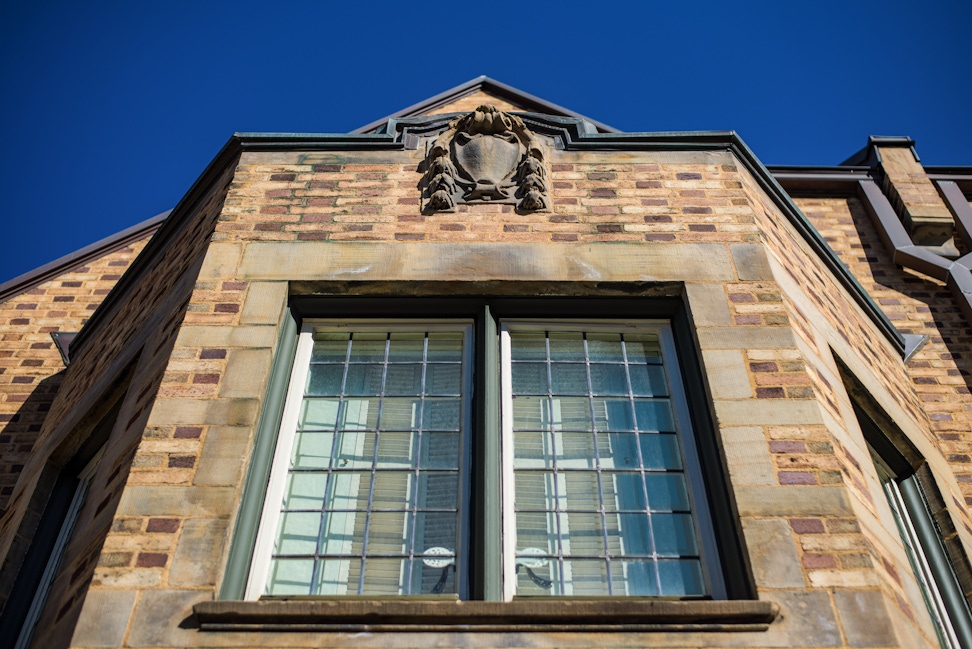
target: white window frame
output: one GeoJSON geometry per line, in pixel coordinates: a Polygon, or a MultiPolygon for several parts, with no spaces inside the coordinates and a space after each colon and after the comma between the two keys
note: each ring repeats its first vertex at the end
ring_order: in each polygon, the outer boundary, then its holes
{"type": "MultiPolygon", "coordinates": [[[[471,320],[465,319],[435,319],[428,322],[402,319],[314,319],[305,321],[298,335],[296,350],[265,498],[246,587],[243,599],[254,600],[263,596],[266,588],[280,514],[280,505],[283,501],[304,392],[313,351],[315,332],[335,332],[360,333],[394,331],[462,331],[466,345],[473,345],[471,320]]],[[[345,524],[353,529],[354,518],[349,516],[345,524]]],[[[464,349],[464,358],[468,355],[464,349]]]]}

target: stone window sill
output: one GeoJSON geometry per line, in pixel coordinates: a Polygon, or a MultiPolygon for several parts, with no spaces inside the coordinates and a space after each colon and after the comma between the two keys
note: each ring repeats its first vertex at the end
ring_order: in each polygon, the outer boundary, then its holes
{"type": "Polygon", "coordinates": [[[296,598],[253,601],[209,601],[195,604],[194,613],[202,631],[332,631],[347,632],[370,631],[548,631],[552,628],[562,631],[610,632],[615,631],[765,631],[778,614],[779,606],[772,602],[745,600],[718,601],[700,600],[689,601],[612,599],[521,599],[510,602],[463,601],[452,599],[344,599],[296,598]]]}

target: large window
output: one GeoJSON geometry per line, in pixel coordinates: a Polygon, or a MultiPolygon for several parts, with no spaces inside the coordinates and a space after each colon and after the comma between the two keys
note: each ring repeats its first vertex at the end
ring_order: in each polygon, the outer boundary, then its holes
{"type": "Polygon", "coordinates": [[[530,596],[642,596],[720,598],[727,596],[700,460],[672,332],[668,321],[587,321],[500,319],[485,333],[480,320],[343,320],[305,320],[301,329],[245,592],[246,599],[270,596],[440,596],[502,600],[530,596]]]}

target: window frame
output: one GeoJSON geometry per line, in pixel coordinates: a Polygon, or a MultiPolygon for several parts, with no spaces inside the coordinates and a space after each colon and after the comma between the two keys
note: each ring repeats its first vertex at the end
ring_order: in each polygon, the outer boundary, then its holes
{"type": "Polygon", "coordinates": [[[501,520],[501,501],[485,487],[501,480],[499,457],[500,417],[499,320],[574,320],[578,313],[598,314],[582,322],[588,325],[616,320],[667,321],[671,326],[674,354],[670,357],[678,363],[689,412],[703,483],[701,498],[707,502],[714,534],[699,535],[708,557],[713,558],[726,589],[723,594],[713,589],[709,595],[730,600],[756,600],[756,589],[743,545],[740,520],[729,489],[724,457],[715,429],[711,402],[699,360],[699,352],[685,298],[641,295],[629,285],[614,286],[609,283],[597,287],[598,296],[584,295],[570,296],[572,290],[553,296],[402,296],[405,291],[387,295],[292,295],[281,325],[281,334],[261,414],[253,459],[250,464],[218,598],[228,602],[243,598],[256,540],[256,524],[264,505],[263,489],[269,476],[269,456],[274,450],[296,349],[297,331],[305,319],[339,315],[342,323],[350,320],[417,321],[413,318],[389,317],[406,313],[423,313],[421,321],[471,319],[475,322],[473,410],[476,426],[483,431],[474,435],[476,461],[487,460],[474,472],[470,556],[473,572],[484,577],[476,581],[468,595],[471,601],[502,602],[502,580],[488,576],[500,574],[500,557],[501,541],[476,528],[487,520],[501,520]]]}
{"type": "MultiPolygon", "coordinates": [[[[321,332],[336,333],[406,332],[425,331],[457,331],[463,334],[463,388],[460,394],[464,402],[462,419],[465,436],[471,438],[472,406],[467,395],[472,388],[470,348],[476,347],[472,341],[473,323],[468,319],[439,319],[429,322],[413,319],[353,319],[306,319],[300,328],[289,383],[273,457],[253,553],[253,557],[243,599],[252,600],[264,597],[280,513],[279,507],[268,506],[272,503],[282,502],[306,383],[309,373],[315,333],[321,332]]],[[[456,551],[457,564],[467,562],[469,553],[460,552],[468,543],[468,507],[464,512],[463,503],[469,500],[468,479],[459,483],[459,534],[456,551]]],[[[458,564],[456,574],[461,598],[468,590],[468,570],[458,564]]],[[[459,475],[470,472],[469,452],[461,450],[459,475]]],[[[350,595],[335,595],[342,598],[350,595]]]]}

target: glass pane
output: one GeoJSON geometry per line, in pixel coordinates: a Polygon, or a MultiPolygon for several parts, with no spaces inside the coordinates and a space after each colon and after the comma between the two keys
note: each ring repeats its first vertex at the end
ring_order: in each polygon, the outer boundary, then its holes
{"type": "Polygon", "coordinates": [[[630,513],[626,514],[618,514],[611,517],[610,533],[618,539],[617,547],[618,553],[623,555],[646,556],[652,556],[651,540],[652,536],[648,515],[643,513],[639,514],[630,513]]]}
{"type": "Polygon", "coordinates": [[[428,348],[427,357],[428,361],[447,362],[459,362],[462,358],[462,334],[458,332],[430,332],[428,335],[428,348]]]}
{"type": "Polygon", "coordinates": [[[298,425],[302,429],[334,430],[336,423],[340,403],[339,399],[305,399],[302,405],[298,425]]]}
{"type": "Polygon", "coordinates": [[[576,433],[571,432],[553,434],[557,450],[557,464],[559,468],[580,469],[594,469],[596,465],[595,442],[595,435],[589,432],[576,433]]]}
{"type": "Polygon", "coordinates": [[[427,472],[419,474],[418,483],[418,492],[416,505],[417,509],[456,509],[458,505],[458,475],[454,472],[427,472]]]}
{"type": "Polygon", "coordinates": [[[377,595],[401,595],[408,594],[405,588],[406,569],[407,559],[397,558],[367,558],[364,563],[364,584],[360,594],[377,595]]]}
{"type": "Polygon", "coordinates": [[[424,353],[424,338],[425,334],[420,332],[415,333],[393,332],[390,336],[388,362],[422,362],[424,353]]]}
{"type": "Polygon", "coordinates": [[[433,395],[459,395],[461,390],[462,382],[461,365],[455,364],[428,364],[426,371],[426,394],[433,395]]]}
{"type": "Polygon", "coordinates": [[[360,572],[360,559],[340,559],[327,558],[318,561],[317,569],[318,571],[313,595],[334,595],[357,594],[358,590],[358,576],[360,572]]]}
{"type": "Polygon", "coordinates": [[[584,472],[571,471],[562,473],[566,491],[561,490],[559,494],[560,500],[560,509],[581,510],[598,510],[601,504],[598,486],[598,476],[595,472],[582,471],[584,472]]]}
{"type": "Polygon", "coordinates": [[[317,550],[321,519],[321,514],[316,512],[312,513],[285,513],[281,513],[277,540],[274,550],[277,555],[313,555],[317,550]]]}
{"type": "Polygon", "coordinates": [[[377,397],[369,399],[344,399],[341,404],[341,411],[338,423],[339,429],[354,431],[373,430],[376,426],[380,401],[377,397]]]}
{"type": "Polygon", "coordinates": [[[321,533],[319,553],[337,555],[362,554],[362,547],[363,531],[366,517],[364,512],[340,512],[327,512],[319,522],[321,526],[321,533]]]}
{"type": "Polygon", "coordinates": [[[585,395],[589,394],[589,390],[586,365],[582,363],[551,363],[552,393],[559,395],[585,395]]]}
{"type": "Polygon", "coordinates": [[[640,468],[639,450],[637,436],[633,433],[600,433],[598,437],[598,451],[601,469],[620,469],[631,470],[640,468]]]}
{"type": "Polygon", "coordinates": [[[512,378],[513,392],[518,395],[527,394],[548,394],[547,375],[547,365],[544,363],[516,363],[512,365],[512,378]]]}
{"type": "Polygon", "coordinates": [[[643,596],[658,596],[658,590],[655,563],[651,561],[640,561],[623,560],[611,562],[614,580],[614,595],[643,596]]]}
{"type": "Polygon", "coordinates": [[[315,363],[322,362],[332,362],[343,363],[347,357],[349,335],[346,333],[327,333],[319,332],[314,334],[314,343],[311,362],[315,363]]]}
{"type": "Polygon", "coordinates": [[[592,431],[591,401],[586,397],[559,397],[551,400],[551,419],[550,424],[554,430],[573,431],[592,431]]]}
{"type": "Polygon", "coordinates": [[[655,542],[656,553],[662,555],[693,556],[698,554],[692,517],[688,514],[652,514],[651,519],[655,542]]]}
{"type": "Polygon", "coordinates": [[[546,596],[560,594],[560,581],[558,560],[526,554],[516,558],[516,595],[525,595],[546,596]]]}
{"type": "MultiPolygon", "coordinates": [[[[410,496],[412,492],[410,488],[414,482],[414,473],[401,471],[383,471],[374,473],[374,484],[371,505],[373,509],[403,509],[410,506],[410,496]]],[[[366,508],[366,503],[361,508],[366,508]]]]}
{"type": "Polygon", "coordinates": [[[546,343],[545,334],[541,332],[511,332],[510,336],[511,354],[512,360],[516,361],[525,360],[546,360],[546,343]]]}
{"type": "Polygon", "coordinates": [[[513,395],[513,430],[539,430],[546,429],[550,420],[550,400],[545,397],[525,397],[513,395]]]}
{"type": "Polygon", "coordinates": [[[553,512],[521,512],[516,512],[516,541],[517,553],[536,554],[558,554],[557,519],[557,514],[553,512]]]}
{"type": "Polygon", "coordinates": [[[673,434],[642,433],[639,436],[643,461],[646,469],[682,469],[681,455],[678,444],[677,436],[673,434]]]}
{"type": "Polygon", "coordinates": [[[608,566],[606,561],[593,559],[564,559],[563,564],[563,594],[571,596],[584,596],[593,597],[610,595],[608,566]]]}
{"type": "Polygon", "coordinates": [[[458,398],[452,399],[428,398],[424,402],[422,427],[426,430],[459,430],[460,426],[461,402],[458,398]]]}
{"type": "Polygon", "coordinates": [[[355,396],[374,395],[380,395],[382,392],[382,382],[384,365],[347,365],[347,377],[345,383],[344,390],[346,394],[355,396]]]}
{"type": "Polygon", "coordinates": [[[421,449],[419,460],[419,468],[426,469],[459,469],[460,437],[458,433],[426,432],[422,434],[421,449]]]}
{"type": "Polygon", "coordinates": [[[410,594],[444,594],[457,593],[456,573],[454,559],[431,556],[426,558],[412,560],[412,579],[409,590],[410,594]],[[446,565],[439,565],[447,561],[446,565]]]}
{"type": "Polygon", "coordinates": [[[657,334],[627,334],[624,336],[625,342],[625,347],[628,363],[646,363],[659,364],[662,362],[659,342],[657,334]]]}
{"type": "Polygon", "coordinates": [[[379,363],[383,361],[385,356],[386,337],[386,333],[353,333],[351,348],[349,359],[351,363],[379,363]]]}
{"type": "Polygon", "coordinates": [[[657,567],[661,584],[661,596],[699,596],[705,593],[700,560],[682,560],[676,561],[662,560],[657,562],[657,567]]]}
{"type": "Polygon", "coordinates": [[[340,394],[341,390],[344,373],[344,365],[338,365],[330,364],[322,365],[316,364],[310,366],[307,384],[304,392],[309,395],[318,395],[327,396],[340,394]]]}
{"type": "Polygon", "coordinates": [[[674,423],[672,418],[670,405],[668,399],[656,400],[637,399],[634,401],[638,429],[648,431],[674,432],[674,423]]]}
{"type": "Polygon", "coordinates": [[[326,507],[330,510],[345,510],[366,509],[371,485],[371,472],[363,472],[341,471],[331,473],[328,486],[329,490],[327,497],[326,507]]]}
{"type": "Polygon", "coordinates": [[[550,359],[553,361],[568,360],[584,360],[584,346],[583,335],[578,332],[549,332],[550,359]]]}
{"type": "Polygon", "coordinates": [[[628,390],[627,377],[624,365],[604,364],[598,364],[592,363],[590,366],[592,393],[596,395],[628,395],[628,390]]]}
{"type": "Polygon", "coordinates": [[[411,517],[404,511],[396,512],[371,512],[366,552],[369,556],[382,555],[393,555],[408,554],[408,547],[411,536],[411,517]]]}
{"type": "Polygon", "coordinates": [[[391,430],[408,431],[416,427],[421,401],[413,398],[385,398],[382,403],[380,430],[391,430]]]}
{"type": "Polygon", "coordinates": [[[430,551],[440,552],[445,548],[453,557],[456,551],[458,535],[457,514],[453,512],[418,512],[414,517],[414,537],[409,531],[409,538],[413,540],[413,551],[417,554],[424,554],[430,551]]]}
{"type": "Polygon", "coordinates": [[[551,468],[553,464],[553,454],[551,450],[551,442],[549,438],[549,433],[539,432],[517,432],[514,436],[514,468],[551,468]]]}
{"type": "Polygon", "coordinates": [[[645,474],[645,480],[652,511],[689,511],[689,501],[685,485],[684,476],[680,473],[672,474],[645,474]]]}
{"type": "Polygon", "coordinates": [[[327,468],[330,464],[334,438],[334,434],[330,432],[297,432],[291,464],[292,468],[302,469],[327,468]]]}
{"type": "Polygon", "coordinates": [[[634,430],[634,420],[631,402],[627,399],[611,399],[593,398],[593,405],[596,427],[600,430],[634,430]]]}
{"type": "Polygon", "coordinates": [[[563,473],[556,474],[544,471],[523,471],[515,473],[515,506],[517,510],[553,510],[558,508],[557,493],[563,500],[566,490],[566,481],[563,473]]]}
{"type": "Polygon", "coordinates": [[[400,365],[389,365],[387,369],[387,374],[384,389],[385,394],[392,395],[420,395],[422,391],[423,365],[419,364],[402,364],[400,365]]]}
{"type": "Polygon", "coordinates": [[[311,585],[313,577],[314,559],[272,559],[270,566],[266,591],[270,595],[306,595],[311,594],[311,585]]]}
{"type": "Polygon", "coordinates": [[[340,469],[368,469],[374,464],[374,455],[375,433],[339,432],[337,436],[334,452],[334,458],[333,467],[340,469]]]}
{"type": "Polygon", "coordinates": [[[603,521],[599,513],[574,512],[560,513],[563,554],[567,556],[605,556],[606,552],[603,521]]]}
{"type": "Polygon", "coordinates": [[[605,506],[605,510],[638,511],[646,511],[646,507],[642,474],[634,472],[604,472],[602,479],[605,506]]]}
{"type": "Polygon", "coordinates": [[[284,505],[287,510],[319,510],[323,505],[325,490],[325,486],[327,482],[327,473],[321,472],[300,472],[290,474],[284,497],[284,505]]]}
{"type": "Polygon", "coordinates": [[[632,393],[636,396],[669,396],[669,391],[663,367],[656,365],[630,365],[629,369],[632,387],[632,393]]]}
{"type": "Polygon", "coordinates": [[[623,361],[621,345],[621,336],[617,334],[589,333],[587,337],[589,359],[593,362],[615,362],[619,363],[623,361]]]}

